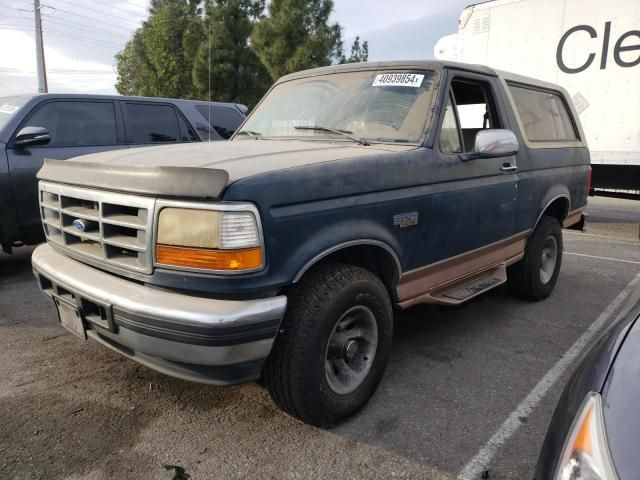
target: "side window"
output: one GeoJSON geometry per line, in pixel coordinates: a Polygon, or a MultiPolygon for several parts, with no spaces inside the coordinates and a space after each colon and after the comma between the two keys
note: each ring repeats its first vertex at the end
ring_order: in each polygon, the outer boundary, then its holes
{"type": "Polygon", "coordinates": [[[189,126],[181,115],[178,115],[178,119],[180,130],[180,137],[182,142],[194,142],[199,140],[192,128],[189,126]]]}
{"type": "Polygon", "coordinates": [[[169,142],[178,142],[180,138],[180,133],[177,115],[174,108],[170,105],[137,103],[126,103],[125,114],[125,130],[128,143],[139,144],[169,142]]]}
{"type": "Polygon", "coordinates": [[[543,141],[567,141],[578,140],[578,136],[566,105],[561,96],[557,92],[544,91],[513,85],[509,85],[510,90],[527,139],[532,142],[543,141]]]}
{"type": "Polygon", "coordinates": [[[220,136],[226,139],[230,138],[244,120],[244,117],[234,109],[229,107],[212,106],[206,105],[198,105],[196,108],[207,122],[211,125],[220,136]]]}
{"type": "Polygon", "coordinates": [[[464,152],[469,152],[473,151],[475,143],[475,138],[478,131],[489,128],[500,128],[495,108],[495,104],[492,97],[489,85],[483,82],[476,82],[469,80],[460,80],[452,80],[451,86],[455,99],[461,131],[464,152]]]}
{"type": "Polygon", "coordinates": [[[115,108],[113,102],[58,101],[46,103],[36,108],[29,116],[23,126],[35,126],[48,128],[51,139],[46,147],[85,146],[97,146],[118,144],[117,138],[115,108]]]}
{"type": "Polygon", "coordinates": [[[456,153],[461,153],[462,149],[460,135],[460,131],[451,92],[448,97],[447,104],[445,108],[443,121],[440,136],[440,148],[442,152],[451,154],[456,153]]]}

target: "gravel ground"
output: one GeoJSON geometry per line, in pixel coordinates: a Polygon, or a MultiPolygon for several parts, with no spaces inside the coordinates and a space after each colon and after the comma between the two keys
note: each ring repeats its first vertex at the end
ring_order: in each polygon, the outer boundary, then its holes
{"type": "MultiPolygon", "coordinates": [[[[59,327],[51,302],[38,291],[30,269],[31,248],[19,248],[13,256],[0,255],[0,479],[127,479],[360,478],[453,478],[497,430],[513,409],[640,270],[640,243],[608,226],[595,233],[565,232],[565,256],[557,289],[547,301],[532,304],[511,298],[503,287],[458,308],[417,307],[397,315],[392,357],[381,386],[370,404],[350,421],[330,431],[319,430],[289,418],[274,407],[265,391],[255,384],[226,388],[198,385],[163,376],[123,358],[92,341],[82,342],[59,327]]],[[[486,467],[494,479],[530,478],[549,418],[569,372],[565,373],[486,467]]]]}

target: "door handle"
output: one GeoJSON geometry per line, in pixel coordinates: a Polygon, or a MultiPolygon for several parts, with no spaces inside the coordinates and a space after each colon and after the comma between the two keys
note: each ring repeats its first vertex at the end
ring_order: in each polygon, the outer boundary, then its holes
{"type": "Polygon", "coordinates": [[[506,163],[499,169],[503,172],[508,173],[513,173],[517,172],[517,166],[512,165],[507,163],[506,163]]]}

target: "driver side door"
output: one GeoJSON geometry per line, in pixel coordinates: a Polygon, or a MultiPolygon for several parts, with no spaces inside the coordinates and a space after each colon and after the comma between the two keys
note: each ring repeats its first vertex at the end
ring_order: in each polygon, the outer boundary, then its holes
{"type": "Polygon", "coordinates": [[[12,192],[21,240],[34,242],[43,237],[39,208],[36,174],[43,165],[44,158],[62,160],[97,152],[127,148],[122,141],[122,136],[114,102],[110,100],[91,100],[55,99],[43,102],[34,107],[14,133],[13,137],[23,128],[28,126],[43,127],[49,131],[50,140],[47,144],[21,147],[14,145],[11,140],[7,148],[8,163],[11,174],[12,192]]]}
{"type": "Polygon", "coordinates": [[[514,259],[524,248],[526,232],[515,232],[518,194],[516,159],[515,155],[479,158],[473,154],[476,133],[480,130],[509,128],[506,114],[500,103],[500,92],[495,82],[487,76],[465,72],[449,71],[444,94],[441,101],[440,115],[432,149],[428,150],[425,167],[429,169],[429,183],[420,202],[421,242],[411,245],[409,272],[403,276],[399,289],[400,299],[415,298],[472,275],[514,259]]]}

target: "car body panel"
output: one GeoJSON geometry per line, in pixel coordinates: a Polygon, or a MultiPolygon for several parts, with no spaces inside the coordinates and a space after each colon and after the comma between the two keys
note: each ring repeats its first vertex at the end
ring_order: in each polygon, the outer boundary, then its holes
{"type": "MultiPolygon", "coordinates": [[[[637,411],[638,386],[637,377],[622,376],[630,366],[627,362],[623,368],[614,368],[618,361],[619,351],[627,351],[626,358],[635,357],[636,365],[640,364],[640,347],[638,331],[640,324],[637,320],[640,313],[640,305],[636,298],[598,338],[579,363],[571,376],[562,393],[552,416],[538,460],[535,477],[536,480],[544,480],[552,478],[570,428],[588,392],[604,393],[603,402],[606,432],[609,438],[614,462],[620,472],[626,472],[631,467],[635,475],[638,467],[635,445],[638,435],[637,422],[631,418],[637,411]],[[634,451],[634,455],[630,457],[625,445],[620,452],[615,451],[625,440],[634,451]],[[636,332],[628,349],[625,346],[631,329],[636,332]],[[614,392],[607,387],[608,383],[615,379],[614,392]],[[609,374],[618,371],[614,378],[609,374]]],[[[622,475],[622,479],[636,478],[634,476],[622,475]]]]}
{"type": "Polygon", "coordinates": [[[167,145],[161,150],[151,147],[141,147],[123,152],[89,155],[73,160],[79,162],[100,163],[112,169],[121,166],[145,166],[150,167],[177,166],[208,169],[222,169],[228,171],[230,183],[250,176],[317,163],[356,158],[383,152],[402,152],[416,148],[411,146],[376,144],[366,147],[354,143],[341,141],[261,140],[246,139],[228,142],[194,143],[167,145]]]}
{"type": "Polygon", "coordinates": [[[640,381],[640,322],[636,321],[630,328],[610,370],[605,386],[602,393],[604,417],[611,455],[621,479],[631,479],[637,476],[640,465],[638,457],[638,440],[640,436],[640,381]]]}

